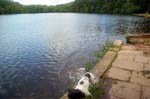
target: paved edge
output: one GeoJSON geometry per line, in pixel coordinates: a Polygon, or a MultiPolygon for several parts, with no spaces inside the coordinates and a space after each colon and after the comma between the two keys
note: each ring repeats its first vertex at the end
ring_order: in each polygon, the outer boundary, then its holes
{"type": "MultiPolygon", "coordinates": [[[[109,68],[112,64],[112,63],[115,59],[117,56],[117,52],[121,49],[122,43],[122,41],[120,40],[115,40],[113,43],[113,45],[104,56],[93,68],[93,69],[89,71],[94,74],[95,76],[96,74],[96,78],[99,78],[103,76],[103,75],[109,68]]],[[[68,99],[68,97],[66,96],[68,96],[66,92],[60,99],[68,99]]],[[[97,83],[99,82],[98,80],[97,83]]]]}

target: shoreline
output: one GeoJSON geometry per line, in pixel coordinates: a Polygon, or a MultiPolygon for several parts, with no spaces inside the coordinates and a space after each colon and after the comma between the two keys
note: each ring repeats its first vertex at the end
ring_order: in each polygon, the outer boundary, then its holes
{"type": "MultiPolygon", "coordinates": [[[[100,81],[100,79],[104,74],[110,67],[112,63],[116,58],[117,57],[117,53],[120,49],[122,45],[122,41],[120,40],[115,40],[113,43],[112,47],[109,48],[109,49],[105,54],[102,59],[97,62],[97,64],[89,71],[92,73],[97,77],[95,78],[99,78],[97,82],[96,83],[97,85],[100,81]]],[[[68,93],[67,92],[61,97],[59,98],[61,99],[68,99],[68,93]]]]}
{"type": "Polygon", "coordinates": [[[133,14],[133,15],[141,17],[150,18],[150,13],[143,13],[139,14],[133,14]]]}

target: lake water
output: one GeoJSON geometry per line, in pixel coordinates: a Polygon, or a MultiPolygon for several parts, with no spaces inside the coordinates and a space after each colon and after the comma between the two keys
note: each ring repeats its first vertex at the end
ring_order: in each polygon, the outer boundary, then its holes
{"type": "Polygon", "coordinates": [[[72,80],[73,75],[69,75],[85,65],[84,64],[89,60],[95,63],[96,59],[94,56],[94,53],[105,40],[110,39],[108,40],[120,39],[124,40],[124,33],[149,32],[149,20],[141,17],[129,16],[110,15],[90,14],[61,13],[46,13],[41,14],[27,14],[5,15],[1,15],[0,18],[0,99],[57,99],[66,92],[68,88],[72,86],[73,81],[72,80]]]}

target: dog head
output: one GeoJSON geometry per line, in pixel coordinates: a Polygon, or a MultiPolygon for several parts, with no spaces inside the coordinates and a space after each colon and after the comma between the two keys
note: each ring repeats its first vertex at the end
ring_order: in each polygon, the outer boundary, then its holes
{"type": "Polygon", "coordinates": [[[68,95],[69,99],[81,99],[85,98],[85,94],[81,91],[77,89],[69,89],[68,91],[68,95]]]}

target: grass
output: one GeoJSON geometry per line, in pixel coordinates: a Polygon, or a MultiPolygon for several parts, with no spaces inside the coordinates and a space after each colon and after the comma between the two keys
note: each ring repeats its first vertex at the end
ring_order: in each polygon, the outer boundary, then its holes
{"type": "MultiPolygon", "coordinates": [[[[89,92],[90,91],[93,97],[92,99],[100,99],[98,98],[103,95],[104,92],[103,91],[101,87],[102,85],[102,83],[97,84],[99,85],[94,85],[90,86],[89,92]]],[[[90,97],[86,97],[85,99],[91,99],[90,97]]]]}
{"type": "Polygon", "coordinates": [[[109,49],[112,45],[112,43],[110,41],[106,40],[107,41],[103,44],[99,46],[99,50],[95,51],[94,54],[97,59],[101,59],[109,49]]]}
{"type": "MultiPolygon", "coordinates": [[[[100,60],[102,58],[112,45],[112,43],[110,41],[106,40],[106,42],[100,45],[98,50],[94,52],[94,56],[98,59],[96,60],[100,60]]],[[[95,64],[90,61],[87,61],[84,66],[86,71],[90,71],[96,63],[95,64]]]]}
{"type": "Polygon", "coordinates": [[[93,62],[87,61],[85,65],[86,66],[84,66],[86,71],[90,71],[93,67],[95,65],[91,63],[93,62]]]}

